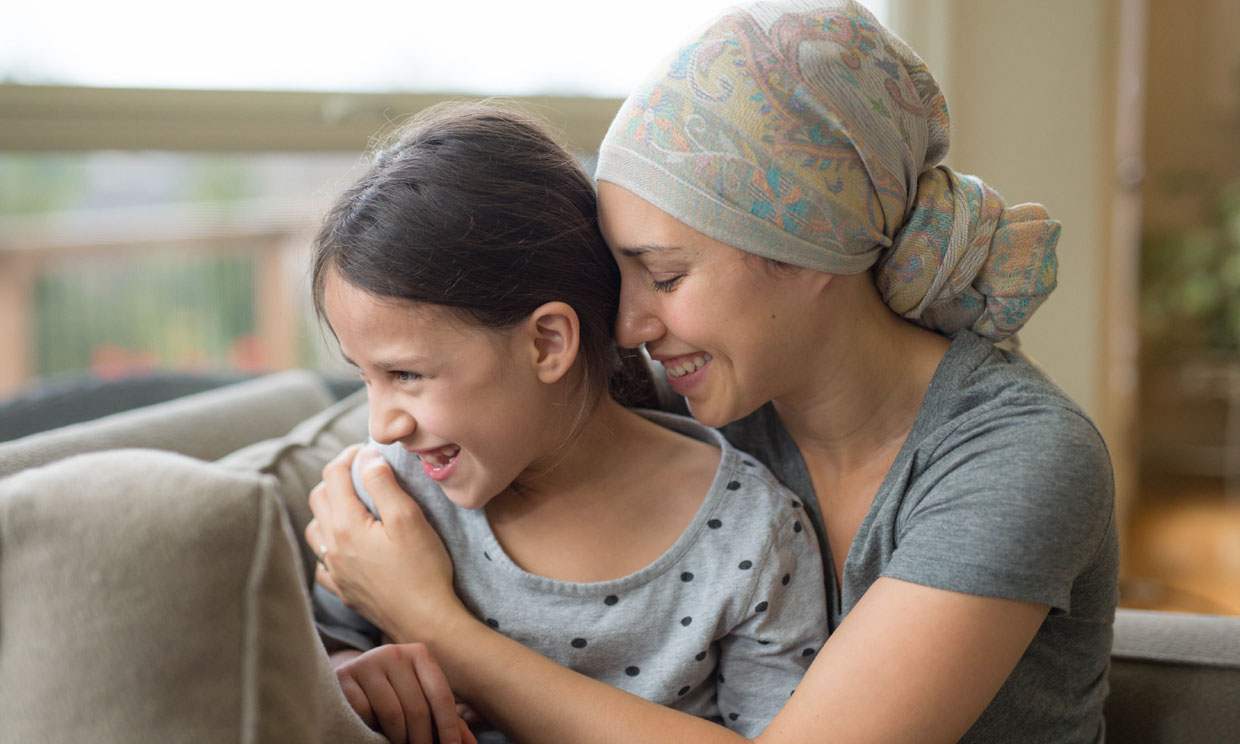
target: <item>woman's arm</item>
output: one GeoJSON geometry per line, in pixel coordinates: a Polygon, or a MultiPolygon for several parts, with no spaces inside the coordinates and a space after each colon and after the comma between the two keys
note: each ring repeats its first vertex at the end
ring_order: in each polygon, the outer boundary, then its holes
{"type": "MultiPolygon", "coordinates": [[[[972,725],[1012,671],[1048,611],[1043,606],[960,594],[882,578],[865,595],[821,651],[795,693],[757,741],[769,744],[800,742],[955,742],[972,725]]],[[[458,693],[471,700],[490,721],[518,741],[569,741],[597,744],[648,741],[738,742],[744,739],[718,726],[647,701],[567,670],[464,615],[425,637],[458,693]]]]}
{"type": "MultiPolygon", "coordinates": [[[[709,722],[657,705],[564,668],[484,626],[471,617],[452,592],[451,567],[441,543],[379,457],[363,468],[363,479],[384,520],[377,523],[356,499],[349,474],[350,452],[324,469],[326,487],[312,503],[317,518],[332,535],[327,561],[332,573],[320,569],[318,579],[338,591],[399,642],[422,641],[433,650],[455,691],[481,711],[491,722],[517,741],[572,741],[587,744],[627,744],[633,741],[741,742],[742,737],[709,722]],[[407,590],[399,592],[382,591],[394,581],[407,590]]],[[[1046,615],[1047,606],[962,594],[884,578],[870,588],[821,650],[795,694],[758,740],[767,744],[788,742],[955,741],[972,725],[1012,671],[1046,615]]]]}

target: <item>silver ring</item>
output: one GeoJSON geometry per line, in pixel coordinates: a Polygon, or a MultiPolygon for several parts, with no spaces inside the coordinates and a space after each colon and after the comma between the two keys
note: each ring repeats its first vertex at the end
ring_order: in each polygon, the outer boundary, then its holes
{"type": "Polygon", "coordinates": [[[325,558],[328,548],[326,544],[320,544],[317,551],[316,556],[317,562],[322,565],[323,565],[326,570],[325,558]]]}

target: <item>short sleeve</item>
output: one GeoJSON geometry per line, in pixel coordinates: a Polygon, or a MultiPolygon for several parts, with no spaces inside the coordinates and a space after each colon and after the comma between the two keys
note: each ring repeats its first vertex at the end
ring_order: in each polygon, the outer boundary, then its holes
{"type": "Polygon", "coordinates": [[[1001,416],[978,417],[956,423],[955,430],[941,441],[908,486],[895,526],[894,551],[882,575],[928,586],[977,595],[1049,604],[1056,615],[1069,612],[1073,583],[1102,547],[1110,528],[1114,506],[1111,464],[1103,441],[1091,422],[1075,411],[1051,404],[1006,408],[1001,416]]]}
{"type": "Polygon", "coordinates": [[[742,618],[719,643],[717,682],[718,706],[724,725],[748,738],[759,734],[786,702],[826,640],[827,632],[825,587],[822,562],[816,538],[802,508],[798,508],[776,528],[769,551],[756,569],[753,588],[742,618]]]}

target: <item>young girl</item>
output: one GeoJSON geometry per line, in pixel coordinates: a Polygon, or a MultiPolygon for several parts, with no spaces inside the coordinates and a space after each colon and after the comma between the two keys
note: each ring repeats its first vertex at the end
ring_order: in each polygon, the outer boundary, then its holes
{"type": "MultiPolygon", "coordinates": [[[[575,161],[528,118],[494,108],[452,106],[433,110],[412,122],[332,208],[314,245],[314,302],[368,387],[371,447],[379,451],[442,537],[455,570],[455,589],[468,608],[486,624],[572,669],[659,703],[723,723],[748,736],[757,735],[787,699],[825,639],[825,581],[817,543],[799,501],[762,466],[692,419],[625,408],[640,377],[625,370],[610,335],[619,300],[619,271],[597,228],[594,187],[575,161]]],[[[364,651],[379,644],[379,633],[321,587],[316,587],[316,607],[323,635],[364,651]]],[[[318,583],[336,591],[330,568],[350,547],[312,521],[306,536],[319,555],[318,583]]],[[[351,604],[395,638],[401,631],[366,601],[351,604]]],[[[689,375],[707,359],[663,360],[672,376],[689,375]]],[[[377,517],[402,507],[366,499],[358,476],[357,489],[377,517]]],[[[317,514],[326,508],[320,489],[311,498],[317,514]]],[[[341,677],[364,687],[366,674],[341,677]]],[[[370,704],[386,693],[364,689],[370,704]]],[[[367,700],[351,697],[366,714],[367,700]]]]}

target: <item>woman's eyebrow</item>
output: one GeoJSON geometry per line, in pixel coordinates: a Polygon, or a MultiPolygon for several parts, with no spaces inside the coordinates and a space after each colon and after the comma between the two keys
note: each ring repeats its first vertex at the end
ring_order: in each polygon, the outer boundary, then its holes
{"type": "Polygon", "coordinates": [[[636,257],[648,253],[653,253],[672,254],[681,252],[684,250],[681,246],[673,245],[644,244],[637,246],[620,248],[619,253],[627,257],[636,257]]]}

